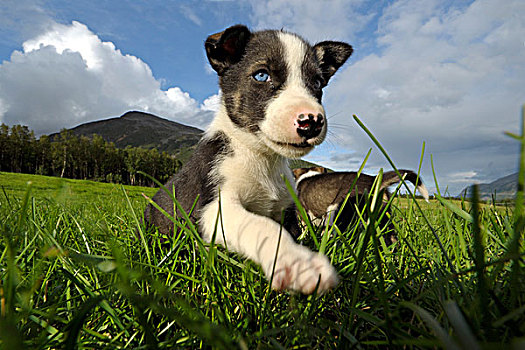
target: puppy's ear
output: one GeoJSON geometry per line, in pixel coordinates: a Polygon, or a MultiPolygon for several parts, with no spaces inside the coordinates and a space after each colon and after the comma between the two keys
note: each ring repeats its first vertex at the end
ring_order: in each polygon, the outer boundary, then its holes
{"type": "Polygon", "coordinates": [[[227,69],[233,64],[239,61],[244,53],[246,45],[251,37],[251,33],[245,25],[236,25],[226,29],[222,32],[211,35],[208,37],[205,43],[205,47],[208,59],[213,69],[217,72],[219,76],[222,76],[227,69]]]}
{"type": "Polygon", "coordinates": [[[348,44],[343,42],[329,41],[324,41],[315,45],[314,49],[319,60],[325,81],[327,82],[331,77],[345,62],[349,58],[353,51],[353,47],[348,44]]]}
{"type": "Polygon", "coordinates": [[[294,175],[294,178],[297,180],[302,174],[306,173],[307,169],[305,168],[297,168],[292,170],[294,175]]]}

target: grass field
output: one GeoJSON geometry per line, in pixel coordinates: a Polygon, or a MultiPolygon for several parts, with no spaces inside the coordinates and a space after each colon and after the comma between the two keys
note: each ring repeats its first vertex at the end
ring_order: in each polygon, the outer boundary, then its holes
{"type": "Polygon", "coordinates": [[[523,236],[525,221],[522,189],[515,204],[499,206],[438,199],[429,204],[410,198],[394,198],[393,220],[400,239],[394,246],[385,246],[371,199],[369,209],[370,218],[346,232],[333,232],[323,235],[308,230],[301,239],[302,244],[327,254],[342,278],[336,289],[324,295],[304,295],[273,291],[258,266],[222,248],[203,244],[192,225],[183,223],[178,233],[170,238],[141,233],[139,219],[147,200],[140,193],[152,196],[156,189],[131,187],[17,174],[0,173],[0,253],[1,282],[0,347],[4,349],[117,349],[196,348],[200,347],[233,348],[431,348],[517,348],[525,346],[525,272],[523,236]]]}

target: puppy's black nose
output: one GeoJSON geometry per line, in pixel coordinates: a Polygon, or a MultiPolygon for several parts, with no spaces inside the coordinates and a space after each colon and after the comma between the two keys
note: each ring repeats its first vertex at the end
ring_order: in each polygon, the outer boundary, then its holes
{"type": "Polygon", "coordinates": [[[299,115],[296,121],[297,128],[297,132],[301,137],[305,137],[306,139],[310,139],[315,137],[319,135],[323,129],[324,123],[324,116],[320,113],[315,116],[311,113],[306,115],[302,114],[299,115]]]}

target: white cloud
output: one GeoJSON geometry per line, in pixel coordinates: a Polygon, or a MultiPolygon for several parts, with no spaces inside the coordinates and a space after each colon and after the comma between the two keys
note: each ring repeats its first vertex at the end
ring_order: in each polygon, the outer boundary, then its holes
{"type": "Polygon", "coordinates": [[[478,173],[474,171],[468,171],[466,172],[454,172],[449,175],[450,180],[449,181],[453,183],[460,183],[464,185],[466,185],[478,182],[480,181],[476,181],[476,176],[477,178],[478,173]]]}
{"type": "Polygon", "coordinates": [[[346,38],[355,39],[355,33],[363,28],[373,15],[358,11],[359,7],[363,5],[364,1],[358,1],[336,0],[328,2],[324,1],[284,0],[270,0],[266,1],[252,0],[250,2],[252,7],[251,22],[255,24],[255,29],[269,29],[282,28],[295,31],[313,42],[325,40],[341,40],[346,38]]]}
{"type": "Polygon", "coordinates": [[[208,107],[203,108],[186,92],[177,87],[170,88],[166,91],[161,90],[161,82],[155,79],[149,66],[137,57],[123,54],[110,42],[104,42],[84,25],[78,22],[68,25],[55,23],[49,30],[23,43],[23,51],[14,51],[9,61],[4,61],[0,66],[0,100],[4,101],[0,110],[0,121],[10,125],[21,123],[26,124],[38,134],[53,132],[65,127],[70,127],[96,119],[120,115],[129,110],[144,110],[174,120],[203,128],[211,119],[213,114],[208,107]]]}
{"type": "Polygon", "coordinates": [[[185,5],[181,5],[180,8],[181,13],[189,20],[195,24],[199,26],[202,26],[202,21],[201,19],[195,12],[191,7],[185,5]]]}
{"type": "Polygon", "coordinates": [[[178,86],[173,88],[169,88],[166,92],[165,90],[165,94],[169,99],[169,101],[175,103],[179,106],[184,110],[190,111],[195,110],[198,106],[197,101],[190,97],[189,93],[182,91],[178,86]]]}
{"type": "Polygon", "coordinates": [[[210,111],[215,112],[219,110],[220,104],[221,95],[220,94],[213,95],[204,100],[202,104],[201,109],[205,110],[206,111],[210,111]]]}
{"type": "Polygon", "coordinates": [[[115,46],[110,42],[103,42],[84,25],[74,20],[70,26],[56,24],[53,29],[23,43],[23,49],[26,54],[40,49],[47,46],[52,46],[58,54],[62,54],[65,50],[79,53],[86,64],[88,69],[93,70],[98,69],[102,69],[104,64],[103,60],[108,54],[112,54],[115,50],[115,46]]]}

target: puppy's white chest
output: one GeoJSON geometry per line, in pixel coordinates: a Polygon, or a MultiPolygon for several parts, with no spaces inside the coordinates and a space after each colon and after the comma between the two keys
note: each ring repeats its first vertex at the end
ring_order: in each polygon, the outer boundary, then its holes
{"type": "Polygon", "coordinates": [[[279,212],[289,206],[290,202],[290,196],[286,188],[282,179],[281,179],[280,183],[260,183],[253,183],[249,186],[246,187],[239,192],[243,206],[250,211],[260,215],[273,217],[275,212],[279,212]]]}
{"type": "Polygon", "coordinates": [[[263,159],[259,159],[259,166],[253,166],[252,162],[249,167],[243,157],[233,157],[224,161],[221,168],[224,178],[224,189],[234,194],[239,200],[243,207],[249,211],[260,215],[273,217],[282,210],[288,207],[291,203],[291,197],[286,187],[283,175],[290,178],[288,174],[289,170],[284,166],[272,167],[267,165],[263,159]]]}

